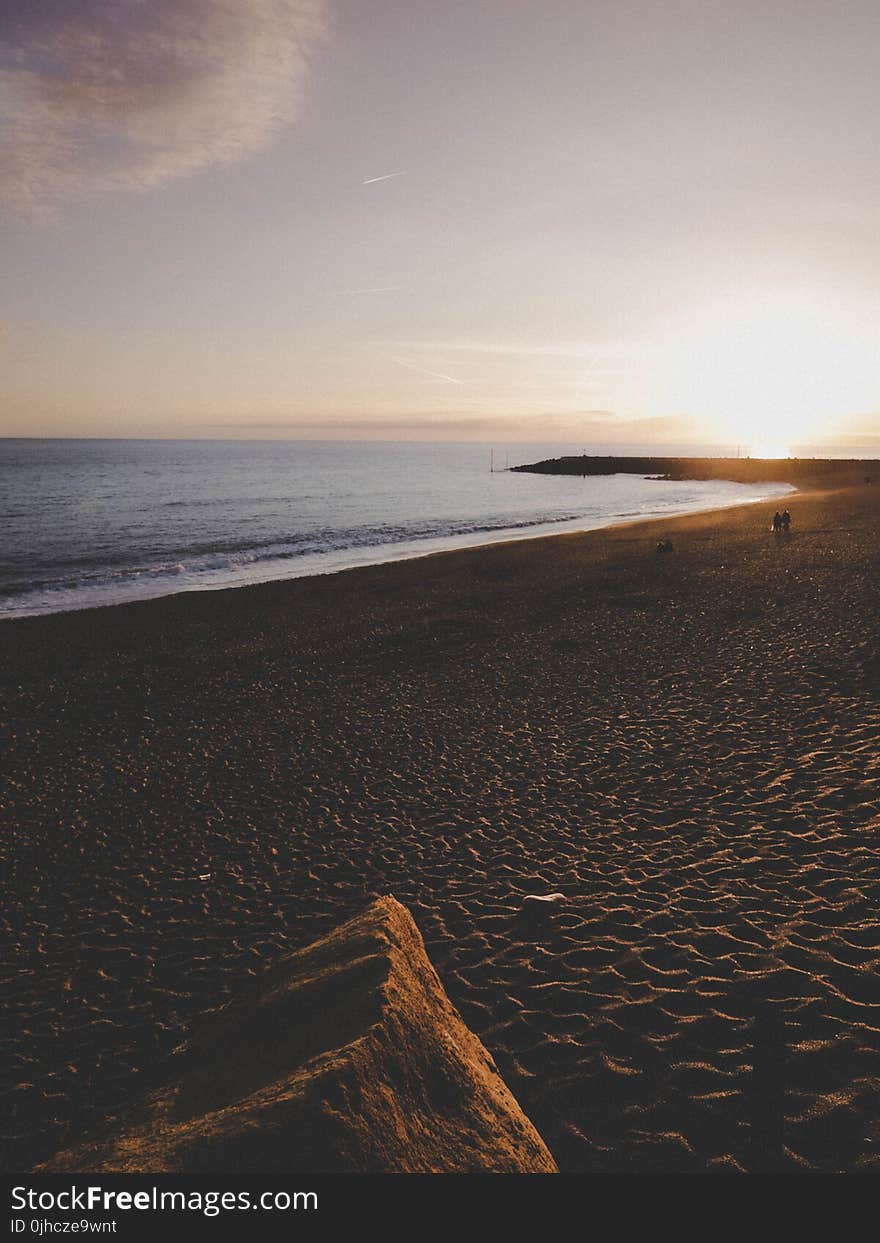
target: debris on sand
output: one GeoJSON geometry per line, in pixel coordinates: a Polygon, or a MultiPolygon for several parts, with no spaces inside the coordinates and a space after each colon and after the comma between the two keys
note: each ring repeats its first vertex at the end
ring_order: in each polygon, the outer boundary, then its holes
{"type": "Polygon", "coordinates": [[[422,938],[406,907],[386,896],[326,936],[275,964],[251,993],[208,1022],[170,1060],[164,1081],[104,1136],[67,1148],[42,1167],[43,1171],[160,1172],[557,1172],[552,1156],[502,1080],[490,1055],[453,1008],[426,954],[422,938]]]}

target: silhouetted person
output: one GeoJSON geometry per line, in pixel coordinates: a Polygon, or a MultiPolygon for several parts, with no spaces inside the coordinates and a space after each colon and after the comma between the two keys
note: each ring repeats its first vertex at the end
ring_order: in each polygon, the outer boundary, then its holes
{"type": "Polygon", "coordinates": [[[785,532],[789,531],[791,523],[791,515],[786,507],[781,516],[782,527],[785,532]]]}
{"type": "Polygon", "coordinates": [[[782,527],[782,516],[778,510],[774,514],[772,522],[772,529],[774,533],[779,533],[782,527]]]}

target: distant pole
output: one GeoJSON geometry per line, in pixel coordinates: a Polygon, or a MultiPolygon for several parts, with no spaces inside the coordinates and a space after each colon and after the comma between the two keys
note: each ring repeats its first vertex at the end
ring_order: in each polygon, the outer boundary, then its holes
{"type": "Polygon", "coordinates": [[[494,448],[490,450],[490,473],[494,473],[494,448]]]}

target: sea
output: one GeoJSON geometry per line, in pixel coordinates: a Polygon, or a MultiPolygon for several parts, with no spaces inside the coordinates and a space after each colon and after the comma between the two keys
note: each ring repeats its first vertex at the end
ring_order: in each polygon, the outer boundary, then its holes
{"type": "Polygon", "coordinates": [[[583,478],[510,473],[506,467],[570,453],[644,452],[644,446],[629,449],[558,444],[502,446],[389,442],[24,439],[0,439],[0,618],[12,618],[130,602],[188,591],[236,587],[265,581],[329,573],[446,550],[562,532],[596,529],[628,520],[669,517],[698,510],[768,500],[792,491],[786,484],[745,485],[722,482],[667,482],[634,475],[583,478]]]}

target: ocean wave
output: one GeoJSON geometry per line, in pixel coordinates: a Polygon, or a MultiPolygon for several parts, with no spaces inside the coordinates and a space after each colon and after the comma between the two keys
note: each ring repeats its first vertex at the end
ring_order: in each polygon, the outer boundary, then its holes
{"type": "Polygon", "coordinates": [[[635,476],[618,476],[589,481],[494,473],[479,467],[473,447],[364,451],[360,445],[273,447],[271,456],[251,445],[127,444],[68,445],[60,441],[49,454],[43,445],[7,446],[6,456],[29,458],[33,473],[20,481],[6,474],[4,551],[0,557],[0,617],[25,616],[328,572],[455,548],[572,530],[594,529],[616,522],[760,499],[761,490],[733,484],[652,482],[635,476]]]}
{"type": "MultiPolygon", "coordinates": [[[[232,572],[270,562],[282,562],[370,549],[378,551],[414,541],[443,540],[491,534],[501,531],[518,531],[588,519],[589,515],[573,513],[551,517],[540,515],[530,519],[514,519],[507,516],[490,523],[459,522],[409,524],[389,523],[348,531],[326,529],[308,536],[284,541],[266,541],[242,547],[229,540],[216,545],[197,544],[177,550],[172,558],[134,565],[111,553],[101,557],[90,556],[72,557],[63,566],[41,575],[17,576],[8,570],[4,576],[3,593],[10,597],[20,597],[36,592],[60,593],[128,582],[134,585],[150,579],[176,578],[183,574],[197,576],[227,571],[232,572]]],[[[0,599],[0,614],[5,603],[0,599]]]]}

